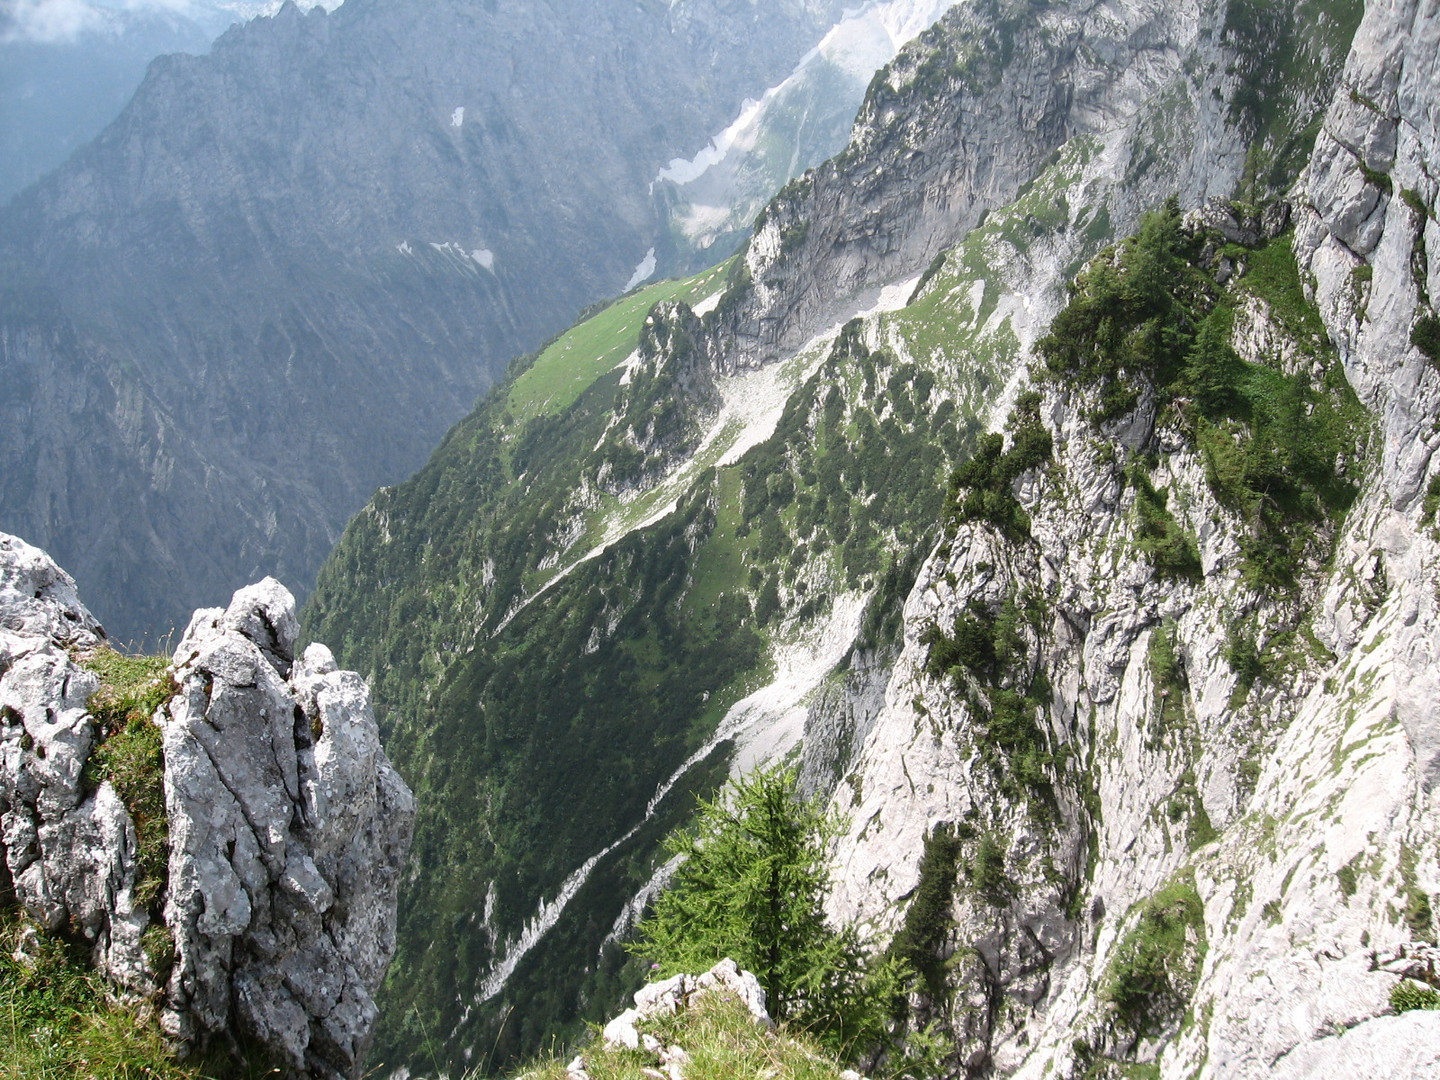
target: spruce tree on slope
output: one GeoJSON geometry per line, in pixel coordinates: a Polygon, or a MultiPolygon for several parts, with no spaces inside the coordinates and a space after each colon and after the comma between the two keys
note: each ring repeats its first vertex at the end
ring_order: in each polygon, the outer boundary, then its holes
{"type": "Polygon", "coordinates": [[[892,1007],[908,972],[899,960],[867,961],[856,927],[833,928],[826,922],[823,905],[830,888],[825,849],[842,823],[817,800],[799,796],[795,770],[776,767],[735,782],[712,802],[701,800],[697,824],[668,838],[666,848],[683,859],[671,882],[639,925],[640,939],[632,949],[658,963],[661,975],[705,970],[727,956],[755,974],[765,990],[771,1015],[814,1032],[830,1048],[851,1058],[872,1051],[885,1041],[892,1007]]]}

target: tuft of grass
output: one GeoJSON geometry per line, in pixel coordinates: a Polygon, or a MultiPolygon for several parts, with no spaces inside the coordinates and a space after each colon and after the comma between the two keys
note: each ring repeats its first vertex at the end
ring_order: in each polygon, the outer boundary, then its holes
{"type": "Polygon", "coordinates": [[[108,780],[127,809],[136,828],[138,844],[135,901],[144,908],[155,910],[162,899],[168,872],[168,829],[163,790],[164,763],[162,734],[152,719],[157,709],[177,691],[166,656],[129,656],[104,646],[82,659],[83,666],[100,676],[101,684],[88,704],[99,731],[100,743],[86,764],[86,779],[93,788],[108,780]]]}
{"type": "MultiPolygon", "coordinates": [[[[804,1033],[781,1026],[771,1031],[756,1024],[743,1005],[731,998],[709,995],[678,1015],[654,1018],[639,1025],[642,1033],[654,1035],[664,1047],[680,1046],[690,1058],[683,1068],[685,1080],[837,1080],[844,1066],[804,1033]]],[[[646,1080],[658,1074],[654,1054],[607,1046],[597,1038],[584,1052],[586,1073],[594,1080],[646,1080]]],[[[533,1063],[516,1074],[515,1080],[565,1080],[568,1058],[554,1057],[533,1063]]],[[[480,1080],[474,1072],[466,1080],[480,1080]]]]}
{"type": "Polygon", "coordinates": [[[223,1076],[200,1064],[179,1064],[151,1012],[114,1001],[101,977],[88,969],[74,948],[32,926],[22,915],[0,913],[0,1080],[219,1080],[223,1076]]]}
{"type": "Polygon", "coordinates": [[[1185,701],[1189,688],[1182,657],[1177,653],[1178,629],[1173,619],[1167,619],[1151,635],[1147,657],[1153,684],[1153,717],[1150,742],[1152,747],[1157,746],[1164,735],[1184,727],[1187,717],[1185,701]]]}
{"type": "Polygon", "coordinates": [[[156,710],[176,692],[173,680],[169,677],[170,659],[165,656],[126,655],[105,645],[81,658],[81,665],[99,676],[101,684],[88,703],[92,715],[106,736],[123,729],[135,718],[150,719],[156,710]]]}

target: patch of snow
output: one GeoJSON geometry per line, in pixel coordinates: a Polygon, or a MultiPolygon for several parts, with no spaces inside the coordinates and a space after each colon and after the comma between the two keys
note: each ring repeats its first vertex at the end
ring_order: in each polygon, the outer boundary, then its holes
{"type": "Polygon", "coordinates": [[[920,274],[906,280],[881,287],[875,295],[872,306],[857,312],[857,316],[862,318],[874,315],[896,311],[906,306],[910,297],[919,283],[920,274]]]}
{"type": "Polygon", "coordinates": [[[737,118],[717,135],[691,159],[675,158],[657,174],[654,183],[669,181],[679,185],[690,184],[725,158],[735,146],[740,145],[743,150],[751,150],[758,134],[758,121],[765,106],[787,83],[782,83],[767,90],[760,100],[746,99],[737,118]]]}
{"type": "Polygon", "coordinates": [[[413,255],[413,251],[407,239],[396,245],[397,251],[405,255],[413,255]]]}
{"type": "Polygon", "coordinates": [[[462,106],[456,106],[451,115],[451,126],[455,128],[459,128],[463,125],[465,114],[465,108],[462,106]]]}
{"type": "Polygon", "coordinates": [[[691,307],[696,317],[702,317],[717,308],[724,291],[723,286],[691,307]]]}
{"type": "MultiPolygon", "coordinates": [[[[652,184],[667,181],[683,186],[694,182],[736,151],[747,153],[755,148],[764,127],[768,112],[777,99],[810,77],[812,66],[829,63],[851,77],[861,93],[875,71],[894,57],[901,47],[924,30],[951,6],[953,0],[873,0],[857,10],[849,10],[799,62],[786,79],[765,91],[759,99],[745,99],[736,118],[692,158],[676,158],[660,170],[652,184]]],[[[706,206],[698,209],[724,212],[722,207],[706,206]]]]}
{"type": "Polygon", "coordinates": [[[473,250],[469,253],[472,260],[486,270],[493,273],[495,258],[494,253],[488,249],[483,248],[473,250]]]}
{"type": "MultiPolygon", "coordinates": [[[[621,369],[620,385],[624,386],[629,384],[635,371],[641,362],[639,350],[637,349],[628,354],[624,360],[617,366],[621,369]]],[[[599,450],[599,446],[604,440],[603,434],[600,441],[594,449],[599,450]]]]}
{"type": "Polygon", "coordinates": [[[490,971],[474,998],[474,1005],[482,1005],[500,992],[519,963],[555,924],[570,901],[588,879],[595,866],[616,847],[630,838],[639,829],[639,824],[619,839],[589,859],[566,878],[555,898],[547,903],[542,903],[536,914],[525,926],[518,940],[510,945],[503,960],[490,971]]]}
{"type": "Polygon", "coordinates": [[[651,247],[636,268],[634,272],[622,291],[628,292],[651,277],[655,272],[657,264],[655,249],[651,247]]]}

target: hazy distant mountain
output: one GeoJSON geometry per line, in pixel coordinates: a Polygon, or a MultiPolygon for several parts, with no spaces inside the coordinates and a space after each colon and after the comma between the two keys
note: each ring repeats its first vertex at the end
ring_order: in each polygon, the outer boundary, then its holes
{"type": "Polygon", "coordinates": [[[141,82],[148,64],[159,55],[177,52],[202,54],[225,28],[248,14],[244,5],[201,0],[155,0],[150,4],[89,3],[66,0],[18,0],[0,7],[0,204],[56,166],[115,119],[141,82]]]}
{"type": "Polygon", "coordinates": [[[285,8],[227,32],[205,57],[167,56],[155,61],[131,103],[106,132],[0,214],[0,525],[47,547],[77,575],[97,611],[122,637],[163,630],[198,603],[267,571],[304,586],[351,514],[377,487],[406,477],[509,359],[567,324],[581,307],[624,288],[667,227],[650,185],[667,162],[696,153],[752,99],[785,78],[842,14],[840,0],[689,0],[685,3],[353,0],[331,13],[285,8]]]}

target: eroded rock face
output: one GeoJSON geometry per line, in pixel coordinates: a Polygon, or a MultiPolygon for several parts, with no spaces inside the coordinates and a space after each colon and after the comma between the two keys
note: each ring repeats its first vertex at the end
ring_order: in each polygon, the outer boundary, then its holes
{"type": "MultiPolygon", "coordinates": [[[[1054,462],[1013,487],[1033,526],[1021,545],[980,524],[964,524],[931,556],[906,604],[906,641],[841,802],[853,824],[838,846],[834,915],[897,926],[919,881],[926,836],[966,828],[948,942],[955,1027],[965,1066],[1020,1077],[1095,1075],[1105,1056],[1144,1062],[1168,1077],[1433,1076],[1440,1037],[1431,1014],[1393,1015],[1390,994],[1400,976],[1434,979],[1428,948],[1437,891],[1440,594],[1436,589],[1440,542],[1434,519],[1440,372],[1409,339],[1440,293],[1440,236],[1433,218],[1440,153],[1438,23],[1433,6],[1402,0],[1370,4],[1294,203],[1296,260],[1350,384],[1376,420],[1357,500],[1293,589],[1258,589],[1241,575],[1243,530],[1215,500],[1202,459],[1148,400],[1102,431],[1087,421],[1078,393],[1046,386],[1039,414],[1054,443],[1054,462]],[[1047,687],[1043,736],[1062,763],[1038,813],[1005,798],[987,762],[983,718],[928,671],[924,629],[1034,588],[1046,601],[1021,650],[1047,687]],[[1193,905],[1183,953],[1185,1007],[1141,1036],[1123,1036],[1107,1008],[1107,986],[1149,903],[1166,894],[1193,905]],[[1114,463],[1139,448],[1155,453],[1152,479],[1195,540],[1200,572],[1188,580],[1165,580],[1139,551],[1134,495],[1114,463]],[[1229,650],[1241,617],[1260,627],[1302,623],[1316,644],[1297,660],[1280,655],[1262,693],[1242,687],[1229,650]],[[983,844],[1007,875],[986,892],[974,871],[983,844]],[[1161,651],[1184,677],[1162,678],[1161,651]]],[[[1287,371],[1304,358],[1285,347],[1278,320],[1258,303],[1240,310],[1231,343],[1242,357],[1287,371]]],[[[1209,225],[1269,235],[1273,226],[1221,220],[1206,210],[1209,225]]]]}
{"type": "Polygon", "coordinates": [[[397,888],[411,836],[413,797],[382,751],[366,685],[356,673],[338,670],[328,649],[313,643],[297,659],[294,598],[273,578],[238,591],[228,608],[197,611],[174,656],[175,695],[155,713],[163,734],[170,855],[162,931],[173,945],[173,965],[155,949],[151,912],[135,902],[137,838],[131,817],[108,780],[91,790],[84,765],[102,736],[87,706],[100,681],[76,659],[103,641],[103,631],[76,598],[74,582],[40,550],[0,534],[0,901],[7,892],[47,930],[68,932],[93,943],[95,964],[131,992],[160,995],[163,1026],[179,1039],[198,1043],[240,1032],[258,1039],[297,1075],[358,1077],[376,1015],[373,996],[393,952],[397,888]]]}
{"type": "Polygon", "coordinates": [[[167,1026],[184,1038],[228,1031],[236,1021],[281,1053],[292,1066],[319,1076],[356,1076],[377,1012],[372,996],[394,949],[396,895],[413,822],[414,799],[381,750],[367,689],[359,675],[337,670],[328,648],[313,644],[297,659],[294,599],[270,578],[238,592],[229,608],[197,611],[174,656],[178,692],[164,715],[167,808],[171,832],[171,876],[165,919],[176,936],[177,962],[167,989],[167,1026]]]}
{"type": "Polygon", "coordinates": [[[134,900],[136,834],[128,813],[108,782],[88,791],[83,773],[98,736],[86,704],[99,685],[97,677],[77,664],[74,654],[98,647],[105,632],[79,601],[74,581],[42,551],[14,537],[0,533],[0,903],[12,897],[45,930],[67,932],[91,944],[95,964],[125,988],[146,989],[152,980],[140,943],[149,918],[134,900]]]}

